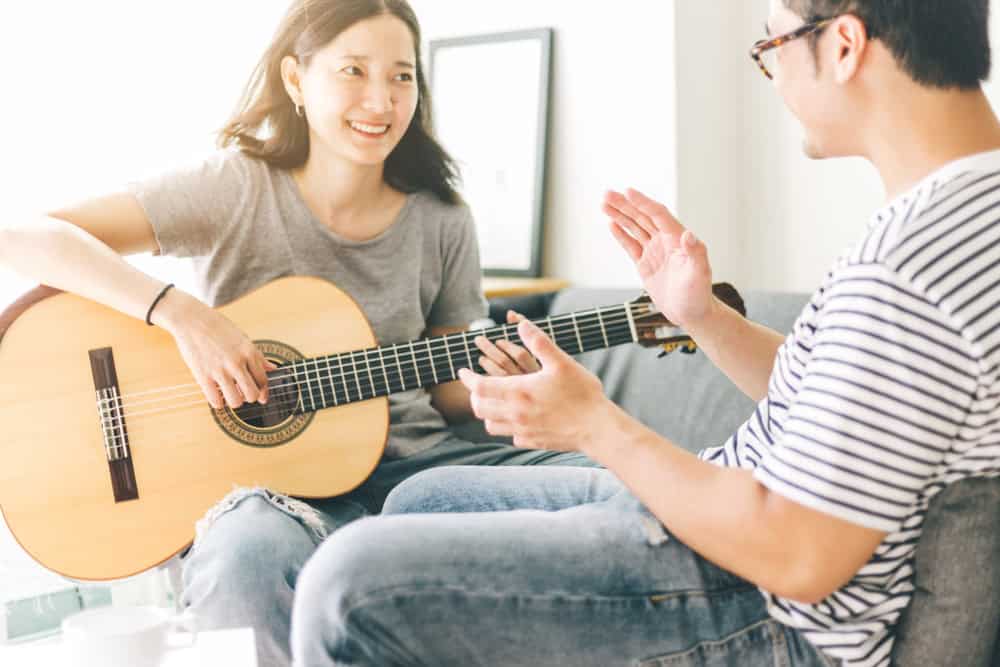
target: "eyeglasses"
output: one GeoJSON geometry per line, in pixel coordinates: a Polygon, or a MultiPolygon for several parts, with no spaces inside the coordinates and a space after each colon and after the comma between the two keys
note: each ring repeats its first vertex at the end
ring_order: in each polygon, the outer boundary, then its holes
{"type": "Polygon", "coordinates": [[[750,55],[767,78],[773,80],[773,72],[776,68],[776,48],[795,40],[817,32],[821,30],[834,21],[838,17],[833,17],[808,23],[793,31],[770,39],[760,40],[753,45],[750,51],[750,55]],[[766,60],[772,64],[769,68],[766,60]]]}

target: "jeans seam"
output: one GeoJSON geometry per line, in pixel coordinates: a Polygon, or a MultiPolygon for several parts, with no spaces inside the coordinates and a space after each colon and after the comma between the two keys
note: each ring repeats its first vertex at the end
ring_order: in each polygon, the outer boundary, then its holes
{"type": "MultiPolygon", "coordinates": [[[[773,625],[777,623],[772,619],[763,619],[745,626],[717,639],[700,641],[684,650],[666,655],[637,661],[639,666],[667,665],[686,657],[699,650],[704,650],[708,647],[728,644],[738,637],[743,636],[760,628],[764,628],[769,639],[773,642],[775,638],[773,632],[773,625]]],[[[775,646],[774,656],[778,655],[777,647],[775,646]]],[[[775,667],[782,667],[776,660],[775,667]]]]}
{"type": "Polygon", "coordinates": [[[356,596],[346,602],[347,615],[364,606],[400,597],[458,593],[471,597],[492,598],[508,598],[514,600],[531,600],[535,601],[560,600],[586,601],[591,600],[622,601],[642,601],[656,605],[668,600],[687,598],[707,598],[737,594],[757,590],[751,586],[738,586],[707,591],[698,589],[693,589],[662,594],[639,593],[628,595],[600,595],[576,593],[565,591],[543,593],[511,592],[496,590],[475,590],[460,586],[437,583],[411,584],[387,587],[356,596]]]}

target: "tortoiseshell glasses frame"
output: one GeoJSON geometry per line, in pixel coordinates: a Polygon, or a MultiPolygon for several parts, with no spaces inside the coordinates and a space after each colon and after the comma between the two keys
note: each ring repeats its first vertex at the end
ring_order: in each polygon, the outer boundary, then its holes
{"type": "Polygon", "coordinates": [[[834,21],[838,17],[832,17],[807,23],[793,31],[773,38],[760,40],[753,45],[750,51],[750,55],[761,71],[769,80],[773,80],[773,74],[767,69],[761,54],[786,44],[791,41],[801,38],[819,31],[834,21]]]}

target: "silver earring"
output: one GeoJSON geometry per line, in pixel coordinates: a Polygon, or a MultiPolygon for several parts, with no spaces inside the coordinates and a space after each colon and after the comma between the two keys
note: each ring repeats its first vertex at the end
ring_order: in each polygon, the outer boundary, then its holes
{"type": "Polygon", "coordinates": [[[296,115],[300,117],[302,119],[303,115],[302,107],[296,103],[295,108],[296,115]]]}

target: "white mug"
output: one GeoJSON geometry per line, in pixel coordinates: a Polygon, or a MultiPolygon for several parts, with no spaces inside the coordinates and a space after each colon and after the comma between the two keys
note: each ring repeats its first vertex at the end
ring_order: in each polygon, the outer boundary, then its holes
{"type": "Polygon", "coordinates": [[[159,667],[167,651],[194,645],[197,635],[193,616],[189,613],[174,616],[169,610],[150,606],[134,607],[104,607],[82,611],[65,618],[62,623],[62,642],[67,664],[76,667],[159,667]],[[180,630],[191,632],[189,641],[180,644],[175,633],[180,630]]]}

